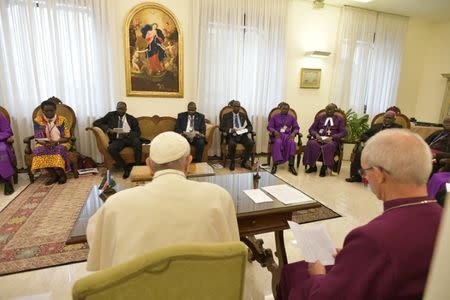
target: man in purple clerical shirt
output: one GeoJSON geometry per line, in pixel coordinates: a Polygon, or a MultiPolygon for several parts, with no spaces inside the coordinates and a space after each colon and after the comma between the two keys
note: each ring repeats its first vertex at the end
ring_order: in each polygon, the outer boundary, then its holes
{"type": "Polygon", "coordinates": [[[289,264],[284,267],[278,290],[277,299],[362,299],[366,300],[377,299],[422,299],[441,216],[443,210],[432,197],[428,196],[426,184],[431,171],[432,156],[428,146],[420,136],[405,129],[390,129],[379,133],[370,139],[363,150],[360,173],[367,179],[371,190],[384,204],[384,212],[367,224],[352,230],[345,239],[343,247],[336,255],[335,264],[327,269],[318,261],[312,263],[300,262],[289,264]]]}
{"type": "Polygon", "coordinates": [[[343,118],[335,113],[336,109],[336,105],[330,102],[325,109],[325,114],[319,115],[314,121],[309,130],[311,137],[306,146],[303,159],[303,164],[309,167],[306,171],[306,173],[316,172],[317,170],[316,162],[322,154],[323,164],[320,171],[320,176],[322,177],[326,176],[327,168],[331,170],[334,163],[334,154],[342,138],[346,136],[345,122],[343,118]]]}
{"type": "Polygon", "coordinates": [[[290,107],[288,103],[283,102],[279,105],[280,113],[273,115],[269,121],[267,128],[270,133],[272,145],[271,146],[271,150],[273,161],[273,165],[271,173],[275,174],[277,170],[277,165],[281,164],[289,160],[289,170],[293,175],[297,175],[297,172],[294,166],[295,155],[297,150],[294,140],[299,131],[299,126],[295,117],[289,113],[290,107]]]}

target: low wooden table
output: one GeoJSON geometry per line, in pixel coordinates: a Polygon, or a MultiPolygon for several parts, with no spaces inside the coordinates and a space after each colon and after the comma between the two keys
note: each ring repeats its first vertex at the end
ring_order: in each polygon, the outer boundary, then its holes
{"type": "MultiPolygon", "coordinates": [[[[147,182],[152,180],[152,176],[150,170],[147,166],[133,166],[130,174],[130,178],[133,185],[138,185],[142,183],[147,182]]],[[[214,169],[210,165],[205,162],[199,163],[192,163],[189,168],[188,178],[196,177],[209,176],[215,175],[214,169]]]]}

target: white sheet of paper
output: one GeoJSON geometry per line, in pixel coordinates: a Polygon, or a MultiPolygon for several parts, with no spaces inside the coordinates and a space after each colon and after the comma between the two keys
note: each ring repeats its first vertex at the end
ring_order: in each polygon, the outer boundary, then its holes
{"type": "Polygon", "coordinates": [[[241,129],[237,129],[236,132],[237,135],[241,135],[248,132],[248,129],[244,128],[239,128],[241,129]]]}
{"type": "Polygon", "coordinates": [[[324,140],[330,137],[328,136],[321,136],[321,139],[324,140]]]}
{"type": "Polygon", "coordinates": [[[314,202],[314,200],[300,191],[286,184],[276,185],[264,187],[261,188],[264,190],[276,198],[276,199],[285,204],[302,203],[307,203],[314,202]]]}
{"type": "Polygon", "coordinates": [[[335,261],[333,254],[336,254],[336,250],[326,229],[323,224],[317,225],[304,226],[291,221],[287,221],[292,231],[297,242],[297,245],[301,250],[304,256],[305,262],[314,262],[318,260],[324,265],[334,265],[335,261]]]}
{"type": "Polygon", "coordinates": [[[35,138],[36,141],[42,141],[40,142],[49,141],[51,140],[48,138],[35,138]]]}
{"type": "Polygon", "coordinates": [[[450,192],[450,183],[446,183],[446,191],[449,192],[450,192]]]}
{"type": "Polygon", "coordinates": [[[244,190],[243,192],[252,199],[255,203],[272,202],[274,201],[260,189],[251,189],[249,190],[244,190]]]}

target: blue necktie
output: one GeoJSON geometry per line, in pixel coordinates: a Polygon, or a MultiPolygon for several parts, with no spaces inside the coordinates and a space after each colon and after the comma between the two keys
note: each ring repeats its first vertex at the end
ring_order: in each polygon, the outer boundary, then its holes
{"type": "Polygon", "coordinates": [[[118,128],[123,128],[123,122],[122,117],[119,117],[118,126],[118,128]]]}
{"type": "Polygon", "coordinates": [[[239,124],[238,115],[236,114],[234,114],[234,126],[235,128],[239,128],[239,124]]]}

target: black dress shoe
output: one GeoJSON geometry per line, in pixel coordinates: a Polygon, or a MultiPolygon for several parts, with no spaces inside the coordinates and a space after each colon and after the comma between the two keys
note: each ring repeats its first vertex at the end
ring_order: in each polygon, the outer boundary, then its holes
{"type": "Polygon", "coordinates": [[[67,177],[65,173],[63,173],[63,175],[59,177],[58,182],[58,184],[65,184],[67,180],[67,177]]]}
{"type": "Polygon", "coordinates": [[[321,177],[325,177],[326,175],[327,167],[325,165],[321,165],[323,166],[321,167],[319,176],[321,177]]]}
{"type": "Polygon", "coordinates": [[[277,171],[277,166],[275,163],[272,167],[271,172],[271,174],[275,174],[277,171]]]}
{"type": "Polygon", "coordinates": [[[241,162],[240,167],[243,168],[244,168],[248,170],[252,170],[252,167],[245,162],[241,162]]]}
{"type": "Polygon", "coordinates": [[[296,176],[298,175],[297,171],[296,171],[294,166],[293,165],[289,165],[289,172],[296,176]]]}
{"type": "Polygon", "coordinates": [[[6,182],[4,186],[4,195],[12,195],[10,194],[14,193],[14,188],[12,183],[10,182],[6,182]]]}
{"type": "Polygon", "coordinates": [[[306,173],[310,173],[317,172],[317,166],[312,166],[314,167],[310,167],[304,172],[306,173]]]}
{"type": "Polygon", "coordinates": [[[230,171],[234,171],[235,169],[235,162],[234,161],[230,163],[229,169],[230,171]]]}
{"type": "Polygon", "coordinates": [[[355,176],[351,176],[351,177],[345,179],[347,183],[348,182],[362,182],[362,178],[360,177],[355,176]]]}

